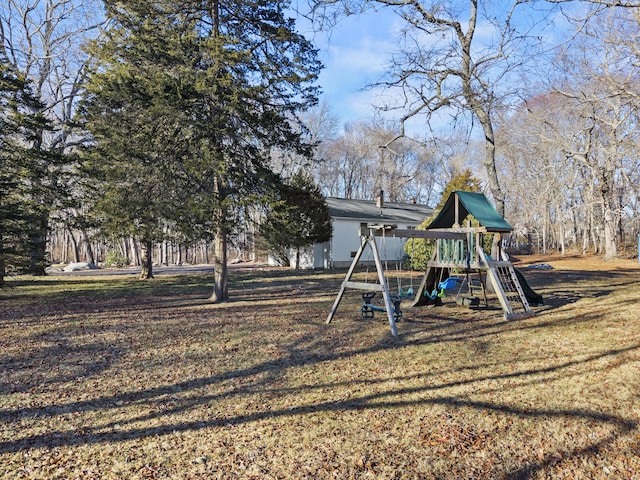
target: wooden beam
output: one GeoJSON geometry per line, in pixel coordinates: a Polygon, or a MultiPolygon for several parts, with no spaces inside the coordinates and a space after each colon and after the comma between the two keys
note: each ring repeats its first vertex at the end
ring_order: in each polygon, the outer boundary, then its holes
{"type": "Polygon", "coordinates": [[[368,242],[368,237],[361,237],[361,244],[355,256],[344,280],[342,284],[339,292],[328,316],[326,322],[328,325],[332,320],[334,315],[337,310],[346,288],[346,284],[348,283],[351,278],[368,242]]]}
{"type": "Polygon", "coordinates": [[[476,227],[462,227],[453,229],[451,228],[440,228],[430,229],[427,231],[436,232],[452,232],[459,233],[457,232],[468,233],[486,233],[487,231],[486,227],[482,226],[476,227]]]}
{"type": "Polygon", "coordinates": [[[370,291],[382,292],[384,290],[381,284],[375,283],[357,282],[353,281],[346,281],[342,283],[345,287],[359,290],[370,291]]]}
{"type": "Polygon", "coordinates": [[[463,232],[442,231],[430,230],[420,230],[398,229],[391,230],[386,230],[383,234],[383,230],[372,230],[373,234],[378,237],[383,236],[389,238],[403,238],[444,239],[465,239],[467,235],[463,232]]]}
{"type": "MultiPolygon", "coordinates": [[[[394,315],[394,310],[384,273],[383,267],[376,244],[375,236],[370,234],[361,237],[361,244],[353,260],[330,312],[325,323],[329,324],[332,320],[337,310],[346,288],[354,288],[360,290],[377,291],[381,291],[383,295],[385,307],[388,317],[392,335],[397,339],[398,335],[394,315]],[[363,282],[359,282],[351,281],[351,278],[360,259],[364,251],[368,245],[372,250],[377,272],[379,284],[370,284],[363,282]]],[[[368,231],[373,233],[373,230],[368,231]]]]}

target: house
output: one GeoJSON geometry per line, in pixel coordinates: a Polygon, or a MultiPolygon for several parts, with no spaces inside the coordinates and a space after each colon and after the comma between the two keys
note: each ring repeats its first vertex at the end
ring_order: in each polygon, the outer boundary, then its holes
{"type": "MultiPolygon", "coordinates": [[[[326,201],[332,218],[333,234],[329,242],[314,245],[305,251],[301,256],[301,268],[346,268],[352,263],[352,259],[360,245],[359,227],[361,223],[376,223],[393,224],[402,229],[414,229],[427,218],[433,215],[434,209],[425,205],[413,203],[404,203],[346,199],[328,197],[326,201]]],[[[404,239],[394,238],[381,238],[378,242],[381,260],[396,261],[402,259],[404,252],[404,239]]],[[[365,256],[361,263],[373,263],[373,259],[365,256]]]]}

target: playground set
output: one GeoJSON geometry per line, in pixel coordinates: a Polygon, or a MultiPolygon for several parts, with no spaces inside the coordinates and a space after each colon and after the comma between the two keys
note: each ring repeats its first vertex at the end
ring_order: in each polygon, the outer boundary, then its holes
{"type": "Polygon", "coordinates": [[[373,318],[376,311],[385,312],[388,318],[392,335],[398,337],[396,323],[402,319],[401,303],[409,298],[412,302],[411,307],[440,304],[447,291],[456,291],[456,304],[470,306],[487,305],[487,281],[500,302],[506,320],[532,315],[531,305],[542,304],[542,297],[531,290],[521,273],[515,269],[502,248],[500,235],[513,231],[513,227],[499,214],[484,195],[480,193],[456,191],[451,194],[438,215],[425,230],[404,230],[388,224],[361,224],[360,229],[361,244],[352,261],[326,322],[331,322],[347,288],[364,291],[361,312],[362,318],[373,318]],[[391,294],[376,239],[380,237],[435,239],[435,248],[418,289],[414,292],[412,287],[405,293],[400,287],[397,294],[391,294]],[[377,272],[377,283],[351,281],[352,277],[365,251],[370,247],[377,272]],[[495,259],[484,252],[483,241],[486,234],[494,235],[492,253],[495,259]],[[378,292],[382,292],[384,306],[374,305],[373,299],[378,292]],[[477,220],[480,226],[470,226],[470,216],[477,220]],[[467,226],[461,226],[466,219],[467,226]]]}

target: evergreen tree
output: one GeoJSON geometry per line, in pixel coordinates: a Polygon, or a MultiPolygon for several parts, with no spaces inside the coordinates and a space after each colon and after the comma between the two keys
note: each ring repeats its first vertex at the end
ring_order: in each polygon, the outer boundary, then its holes
{"type": "Polygon", "coordinates": [[[37,133],[46,128],[47,124],[42,116],[28,113],[38,109],[39,105],[33,96],[29,84],[24,77],[9,67],[8,62],[0,60],[0,287],[4,282],[7,267],[28,268],[31,246],[29,240],[32,223],[41,217],[45,207],[33,200],[37,195],[38,166],[43,162],[42,152],[28,147],[37,133]]]}
{"type": "Polygon", "coordinates": [[[68,201],[68,192],[74,188],[75,180],[71,174],[75,159],[71,153],[79,138],[70,134],[69,122],[74,114],[77,103],[83,92],[84,70],[86,55],[81,49],[82,40],[92,35],[101,16],[101,0],[8,0],[1,3],[0,10],[0,56],[2,61],[29,81],[31,101],[24,108],[23,112],[34,118],[47,118],[47,124],[34,125],[27,140],[23,138],[21,146],[30,149],[29,195],[33,204],[39,207],[30,218],[28,238],[29,272],[36,275],[44,275],[47,262],[47,243],[52,224],[62,216],[54,218],[51,212],[62,210],[68,201]]]}
{"type": "Polygon", "coordinates": [[[110,28],[105,39],[93,45],[99,60],[92,77],[89,97],[83,112],[88,128],[96,133],[98,147],[94,149],[104,161],[126,163],[127,156],[148,167],[146,177],[118,181],[130,185],[128,204],[135,199],[157,201],[157,192],[142,193],[133,182],[143,184],[154,178],[161,186],[164,205],[155,209],[157,215],[149,217],[149,225],[164,220],[192,235],[215,238],[214,264],[215,274],[212,301],[222,301],[228,299],[227,276],[227,240],[236,223],[234,213],[243,205],[270,196],[278,178],[269,170],[269,154],[274,147],[310,156],[312,147],[303,141],[304,130],[296,125],[296,113],[316,103],[316,89],[313,84],[321,67],[311,44],[294,30],[294,22],[284,15],[289,2],[262,0],[220,2],[216,1],[175,0],[122,2],[106,0],[110,28]]]}
{"type": "Polygon", "coordinates": [[[455,174],[446,185],[443,191],[439,203],[435,206],[434,218],[442,208],[451,194],[456,191],[475,192],[482,192],[482,184],[473,174],[470,169],[467,168],[462,172],[455,174]]]}
{"type": "Polygon", "coordinates": [[[297,271],[300,266],[300,252],[303,247],[331,240],[332,230],[331,219],[326,201],[319,188],[314,182],[312,178],[298,171],[281,189],[279,201],[275,202],[268,211],[260,231],[270,250],[279,258],[288,260],[290,250],[295,250],[295,267],[297,271]]]}
{"type": "Polygon", "coordinates": [[[154,5],[135,1],[127,11],[111,10],[112,16],[121,20],[106,32],[104,40],[90,45],[96,61],[87,88],[87,97],[79,109],[83,127],[91,132],[94,142],[85,152],[83,165],[93,199],[92,220],[106,236],[112,238],[131,236],[139,240],[143,248],[141,278],[153,278],[151,255],[153,245],[163,238],[166,224],[178,216],[177,173],[189,150],[188,139],[192,136],[188,113],[188,99],[194,96],[193,64],[197,61],[183,47],[193,41],[192,27],[167,14],[154,13],[154,5]]]}

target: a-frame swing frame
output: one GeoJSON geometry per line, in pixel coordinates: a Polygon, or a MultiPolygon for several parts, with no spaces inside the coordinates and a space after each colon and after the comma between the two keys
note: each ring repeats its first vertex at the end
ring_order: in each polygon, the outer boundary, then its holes
{"type": "Polygon", "coordinates": [[[362,223],[359,232],[361,239],[361,244],[353,259],[326,321],[328,325],[332,320],[347,288],[359,290],[382,292],[385,308],[387,314],[392,335],[397,339],[398,335],[394,314],[393,305],[386,278],[376,241],[377,236],[400,238],[431,238],[466,239],[465,233],[419,230],[397,229],[397,225],[381,224],[370,224],[362,223]],[[352,281],[351,278],[361,258],[367,247],[371,248],[373,256],[379,283],[375,284],[352,281]]]}
{"type": "Polygon", "coordinates": [[[392,335],[397,338],[398,334],[389,291],[375,238],[375,232],[378,230],[383,231],[395,228],[395,225],[373,225],[361,224],[360,229],[361,243],[359,248],[355,255],[326,321],[327,325],[331,322],[337,310],[346,289],[349,288],[368,291],[381,291],[382,293],[392,335]],[[373,284],[351,281],[352,276],[358,263],[367,247],[371,248],[376,268],[379,284],[373,284]]]}

